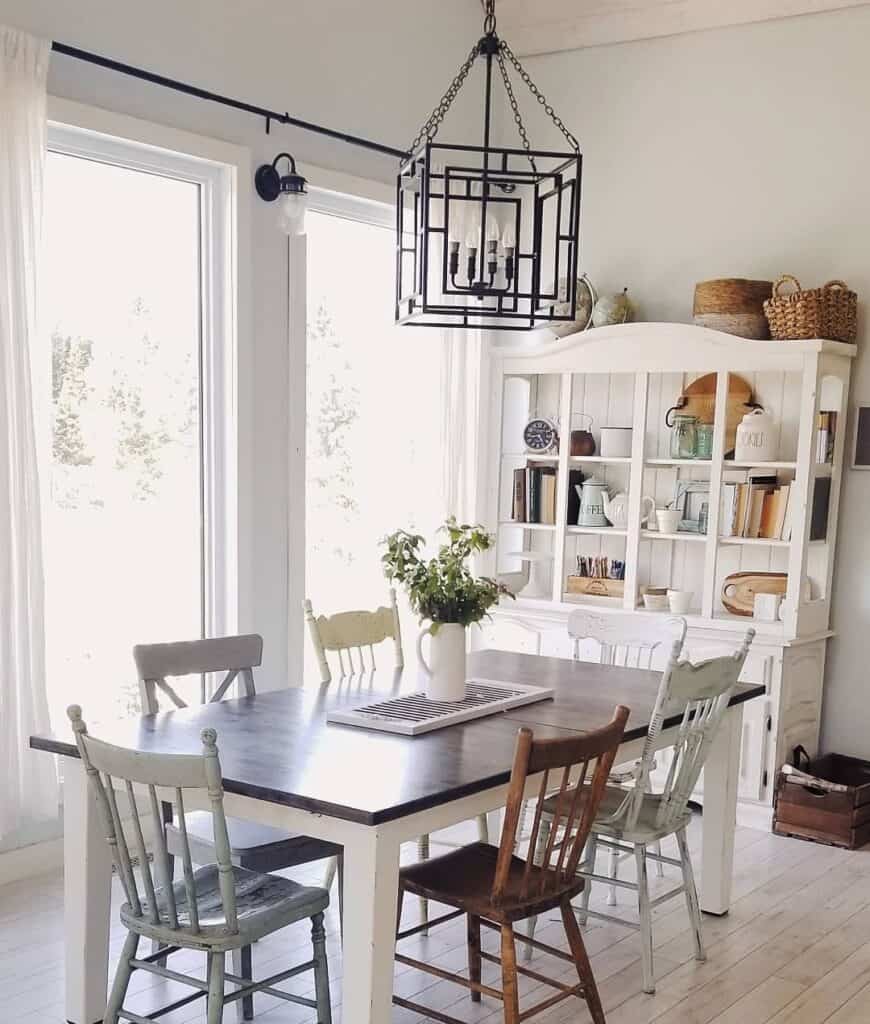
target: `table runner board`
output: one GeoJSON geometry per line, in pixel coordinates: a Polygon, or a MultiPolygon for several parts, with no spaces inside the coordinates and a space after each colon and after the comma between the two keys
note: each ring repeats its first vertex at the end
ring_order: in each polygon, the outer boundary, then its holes
{"type": "MultiPolygon", "coordinates": [[[[414,668],[370,681],[333,682],[329,687],[287,688],[234,700],[109,723],[102,728],[92,722],[93,731],[103,739],[144,751],[188,753],[201,749],[200,732],[205,726],[217,729],[226,791],[369,825],[386,822],[504,784],[509,780],[516,732],[521,725],[529,725],[543,738],[582,732],[609,723],[615,705],[622,702],[632,709],[624,740],[640,739],[646,734],[661,674],[510,652],[484,651],[469,656],[470,673],[516,683],[554,688],[554,699],[413,738],[331,725],[324,720],[327,711],[382,696],[394,696],[420,686],[414,668]]],[[[70,737],[33,736],[30,746],[68,756],[78,756],[70,737]]],[[[765,693],[761,685],[741,685],[731,701],[737,704],[765,693]]],[[[678,713],[667,724],[678,725],[678,713]]]]}

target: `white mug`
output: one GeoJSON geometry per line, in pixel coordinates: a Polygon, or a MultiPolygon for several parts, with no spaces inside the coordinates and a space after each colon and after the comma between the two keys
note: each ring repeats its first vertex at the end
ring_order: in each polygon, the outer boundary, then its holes
{"type": "Polygon", "coordinates": [[[781,595],[777,594],[763,593],[756,593],[754,597],[753,606],[753,617],[759,621],[772,622],[778,621],[779,617],[780,608],[782,601],[781,595]]]}
{"type": "Polygon", "coordinates": [[[680,510],[665,509],[656,509],[656,518],[659,532],[667,534],[673,534],[678,532],[679,526],[682,518],[682,514],[680,510]]]}

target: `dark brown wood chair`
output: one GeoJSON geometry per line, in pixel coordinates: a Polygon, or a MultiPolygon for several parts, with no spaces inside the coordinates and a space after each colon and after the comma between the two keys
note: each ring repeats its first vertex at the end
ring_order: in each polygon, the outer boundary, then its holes
{"type": "MultiPolygon", "coordinates": [[[[604,1024],[605,1017],[571,900],[584,889],[584,881],[576,873],[610,773],[630,710],[619,705],[610,724],[581,737],[535,740],[531,729],[519,729],[499,847],[479,842],[403,869],[400,876],[399,922],[403,895],[408,892],[456,909],[429,922],[429,928],[466,914],[468,934],[468,978],[396,952],[397,961],[470,989],[472,1001],[480,1001],[482,993],[503,1001],[505,1024],[517,1024],[573,995],[585,999],[595,1024],[604,1024]],[[541,774],[528,850],[536,850],[544,800],[553,811],[552,827],[539,864],[514,854],[528,777],[541,774]],[[580,982],[570,986],[517,963],[516,941],[524,942],[544,952],[575,964],[580,982]],[[559,907],[570,951],[569,953],[515,932],[515,923],[559,907]],[[555,994],[520,1012],[517,980],[521,974],[557,990],[555,994]],[[481,924],[501,932],[501,957],[493,956],[480,947],[481,924]],[[501,965],[502,989],[481,982],[482,960],[501,965]]],[[[462,1020],[394,995],[393,1003],[447,1024],[463,1024],[462,1020]]],[[[420,932],[423,926],[397,932],[398,940],[420,932]]]]}

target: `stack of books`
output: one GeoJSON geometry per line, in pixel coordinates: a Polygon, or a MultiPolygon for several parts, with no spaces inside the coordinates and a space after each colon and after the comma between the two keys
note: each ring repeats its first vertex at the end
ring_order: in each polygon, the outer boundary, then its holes
{"type": "Polygon", "coordinates": [[[816,463],[832,463],[837,425],[837,411],[820,411],[817,416],[816,447],[816,463]]]}
{"type": "Polygon", "coordinates": [[[541,524],[556,524],[556,467],[529,462],[526,467],[514,469],[513,483],[512,520],[517,522],[541,524]]]}
{"type": "Polygon", "coordinates": [[[746,482],[723,481],[722,489],[721,536],[790,540],[789,505],[792,493],[792,484],[778,481],[775,473],[761,469],[748,470],[746,482]]]}

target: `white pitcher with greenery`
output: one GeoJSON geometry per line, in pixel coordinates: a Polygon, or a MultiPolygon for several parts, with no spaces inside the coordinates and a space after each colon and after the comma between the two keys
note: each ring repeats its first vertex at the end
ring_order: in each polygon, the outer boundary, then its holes
{"type": "Polygon", "coordinates": [[[513,597],[506,587],[491,578],[473,576],[467,563],[474,554],[488,550],[494,540],[481,526],[459,525],[454,517],[449,517],[439,531],[447,535],[447,543],[441,545],[436,556],[427,560],[419,553],[425,542],[424,536],[399,530],[388,536],[383,542],[387,549],[382,559],[386,578],[404,585],[412,608],[428,625],[420,633],[417,642],[418,661],[427,678],[426,694],[430,700],[454,702],[464,700],[466,692],[466,630],[469,625],[481,621],[502,595],[513,597]],[[423,641],[427,635],[431,637],[430,662],[423,659],[423,641]]]}

